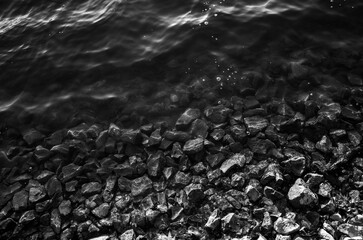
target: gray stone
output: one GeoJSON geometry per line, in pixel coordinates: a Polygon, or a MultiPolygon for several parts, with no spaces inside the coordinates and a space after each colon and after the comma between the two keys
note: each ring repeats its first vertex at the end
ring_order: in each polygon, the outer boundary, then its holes
{"type": "Polygon", "coordinates": [[[32,145],[43,140],[45,136],[37,130],[35,129],[29,129],[23,136],[24,139],[28,145],[32,145]]]}
{"type": "Polygon", "coordinates": [[[92,213],[99,218],[105,218],[108,214],[110,209],[110,205],[108,203],[104,203],[92,210],[92,213]]]}
{"type": "Polygon", "coordinates": [[[91,183],[86,183],[82,185],[81,192],[83,195],[88,196],[98,193],[100,193],[102,189],[102,185],[98,182],[89,182],[91,183]]]}
{"type": "Polygon", "coordinates": [[[29,200],[31,203],[35,203],[45,198],[46,196],[46,192],[44,187],[42,186],[34,186],[29,189],[29,200]]]}
{"type": "Polygon", "coordinates": [[[242,154],[236,153],[238,154],[235,154],[231,157],[222,163],[220,169],[223,173],[227,173],[227,172],[232,170],[236,168],[242,168],[244,165],[246,161],[246,159],[244,155],[242,154]]]}
{"type": "Polygon", "coordinates": [[[25,224],[33,221],[36,219],[36,214],[34,210],[29,210],[31,211],[27,211],[23,213],[19,220],[20,225],[21,224],[25,224]]]}
{"type": "Polygon", "coordinates": [[[194,204],[198,203],[204,199],[204,195],[203,188],[201,184],[195,184],[193,183],[187,186],[186,186],[184,190],[188,197],[188,201],[192,204],[194,204]]]}
{"type": "Polygon", "coordinates": [[[298,231],[299,231],[300,227],[300,225],[298,224],[293,220],[289,218],[286,218],[280,217],[275,221],[274,226],[275,231],[281,234],[285,235],[289,235],[298,231]]]}
{"type": "Polygon", "coordinates": [[[73,163],[71,163],[68,165],[63,167],[62,169],[63,177],[62,181],[65,182],[66,182],[77,176],[78,176],[81,171],[81,166],[79,166],[73,163]]]}
{"type": "Polygon", "coordinates": [[[152,191],[153,189],[152,181],[145,175],[144,176],[134,179],[131,184],[131,193],[133,197],[141,197],[146,195],[152,191]]]}
{"type": "Polygon", "coordinates": [[[187,141],[183,147],[183,151],[187,154],[195,154],[203,150],[204,146],[204,139],[202,138],[198,138],[191,140],[187,141]]]}
{"type": "Polygon", "coordinates": [[[65,216],[69,215],[72,211],[71,206],[71,201],[69,200],[63,200],[60,204],[58,208],[60,215],[65,216]]]}
{"type": "Polygon", "coordinates": [[[62,187],[61,182],[56,178],[58,177],[54,176],[53,177],[49,179],[47,183],[46,182],[45,187],[47,191],[48,196],[52,197],[53,196],[56,194],[62,193],[62,187]]]}
{"type": "Polygon", "coordinates": [[[213,231],[217,229],[220,226],[221,222],[221,218],[219,216],[219,210],[217,209],[215,209],[209,217],[207,222],[204,227],[213,231]]]}
{"type": "Polygon", "coordinates": [[[259,116],[255,116],[251,117],[248,117],[244,118],[244,121],[247,127],[247,129],[252,136],[256,135],[257,133],[262,131],[267,127],[269,123],[268,120],[259,116]]]}
{"type": "Polygon", "coordinates": [[[321,139],[321,140],[316,143],[316,148],[324,153],[327,153],[331,151],[332,149],[332,144],[330,140],[327,136],[324,135],[321,139]]]}
{"type": "Polygon", "coordinates": [[[56,234],[60,234],[62,222],[61,223],[61,219],[58,209],[53,209],[51,213],[51,217],[50,224],[52,228],[56,234]]]}
{"type": "Polygon", "coordinates": [[[317,203],[318,199],[317,200],[317,195],[311,191],[306,183],[300,178],[295,181],[294,185],[290,188],[288,194],[288,198],[291,204],[296,207],[305,207],[310,206],[317,203]]]}
{"type": "Polygon", "coordinates": [[[28,200],[29,196],[27,191],[26,190],[22,190],[14,194],[12,201],[12,204],[15,211],[21,210],[27,208],[28,204],[28,200]]]}
{"type": "Polygon", "coordinates": [[[126,231],[119,237],[120,239],[121,240],[135,240],[136,236],[134,230],[132,229],[130,229],[126,231]]]}
{"type": "Polygon", "coordinates": [[[103,191],[102,195],[105,202],[111,202],[114,196],[114,191],[117,179],[118,178],[114,175],[112,175],[107,178],[106,183],[105,189],[103,191]]]}
{"type": "Polygon", "coordinates": [[[338,231],[344,234],[349,236],[350,237],[362,237],[363,235],[363,226],[357,226],[347,223],[345,223],[338,226],[338,231]]]}
{"type": "Polygon", "coordinates": [[[186,130],[190,125],[193,121],[199,118],[201,114],[199,109],[196,109],[188,108],[178,119],[176,122],[175,126],[177,130],[186,130]]]}
{"type": "Polygon", "coordinates": [[[165,161],[164,155],[162,151],[158,151],[157,153],[151,154],[147,160],[148,175],[152,177],[156,177],[160,176],[164,167],[165,161]]]}
{"type": "Polygon", "coordinates": [[[215,106],[207,108],[204,112],[205,116],[212,122],[217,124],[226,122],[227,119],[230,114],[231,114],[232,110],[223,106],[224,105],[217,105],[219,106],[215,106]]]}

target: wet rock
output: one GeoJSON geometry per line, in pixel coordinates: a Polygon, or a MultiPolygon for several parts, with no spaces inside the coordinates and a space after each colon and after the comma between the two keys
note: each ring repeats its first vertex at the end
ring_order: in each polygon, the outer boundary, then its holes
{"type": "Polygon", "coordinates": [[[88,218],[88,214],[89,216],[90,211],[87,207],[86,209],[83,205],[81,205],[79,206],[72,211],[74,212],[72,212],[74,220],[76,220],[78,222],[82,222],[87,220],[88,218]]]}
{"type": "Polygon", "coordinates": [[[164,155],[162,151],[159,151],[155,153],[150,155],[147,161],[148,175],[152,177],[156,177],[160,176],[164,167],[165,161],[164,155]]]}
{"type": "Polygon", "coordinates": [[[204,112],[205,116],[212,122],[216,124],[218,124],[226,122],[229,115],[231,114],[232,110],[223,106],[224,105],[217,105],[219,106],[215,106],[207,108],[204,112]]]}
{"type": "Polygon", "coordinates": [[[300,225],[296,223],[293,219],[280,217],[275,221],[274,226],[274,230],[278,233],[285,235],[289,235],[298,231],[299,231],[300,227],[300,225]]]}
{"type": "Polygon", "coordinates": [[[45,136],[37,130],[35,129],[30,129],[24,133],[23,137],[24,139],[28,145],[32,145],[39,142],[43,140],[45,136]]]}
{"type": "Polygon", "coordinates": [[[61,224],[62,224],[60,215],[58,209],[53,209],[51,213],[51,215],[50,224],[52,228],[56,234],[60,234],[61,228],[61,224]]]}
{"type": "Polygon", "coordinates": [[[178,119],[176,122],[175,126],[177,130],[186,130],[190,125],[193,121],[199,118],[201,114],[199,109],[196,109],[188,108],[178,119]]]}
{"type": "Polygon", "coordinates": [[[63,177],[62,181],[65,182],[66,182],[74,178],[80,174],[82,168],[79,166],[73,163],[72,163],[68,165],[63,167],[62,169],[63,177]]]}
{"type": "Polygon", "coordinates": [[[267,127],[269,123],[267,119],[257,116],[253,116],[255,117],[248,117],[244,118],[244,121],[247,127],[247,129],[250,133],[253,136],[262,131],[267,127]]]}
{"type": "Polygon", "coordinates": [[[324,240],[334,240],[334,237],[332,235],[322,228],[321,228],[318,233],[320,238],[324,240]]]}
{"type": "Polygon", "coordinates": [[[324,153],[326,153],[330,152],[332,148],[332,144],[330,140],[327,136],[324,135],[319,142],[316,143],[316,148],[324,153]]]}
{"type": "Polygon", "coordinates": [[[36,218],[36,214],[34,210],[29,210],[31,211],[27,211],[23,213],[19,220],[19,223],[22,224],[26,224],[35,220],[36,218]]]}
{"type": "Polygon", "coordinates": [[[105,218],[108,214],[110,209],[110,205],[108,203],[104,203],[92,210],[92,213],[99,218],[105,218]]]}
{"type": "Polygon", "coordinates": [[[133,197],[141,197],[146,195],[152,191],[153,189],[152,182],[145,174],[144,176],[134,179],[131,184],[131,193],[133,197]]]}
{"type": "Polygon", "coordinates": [[[76,186],[78,185],[78,181],[74,180],[75,181],[70,181],[65,184],[65,190],[68,192],[75,192],[76,190],[76,186]]]}
{"type": "Polygon", "coordinates": [[[56,176],[51,177],[45,185],[45,186],[48,196],[52,197],[53,195],[58,194],[62,192],[62,187],[61,183],[57,178],[56,176]]]}
{"type": "Polygon", "coordinates": [[[209,127],[206,121],[199,119],[197,119],[193,121],[190,131],[191,135],[195,137],[199,137],[205,139],[207,137],[208,133],[209,127]]]}
{"type": "Polygon", "coordinates": [[[291,172],[296,176],[302,176],[302,175],[305,170],[306,164],[306,160],[303,154],[300,154],[296,153],[287,160],[283,162],[289,171],[291,172]]]}
{"type": "Polygon", "coordinates": [[[125,161],[125,162],[119,164],[114,168],[114,172],[115,172],[117,176],[127,177],[131,177],[133,176],[135,171],[136,171],[135,168],[130,165],[129,161],[125,161]]]}
{"type": "Polygon", "coordinates": [[[71,205],[71,201],[69,200],[63,200],[60,204],[58,208],[60,215],[65,216],[69,215],[72,211],[71,205]]]}
{"type": "Polygon", "coordinates": [[[330,194],[333,189],[331,185],[327,182],[328,183],[322,183],[319,185],[319,189],[318,194],[323,197],[327,198],[330,197],[330,194]]]}
{"type": "Polygon", "coordinates": [[[273,227],[273,223],[270,215],[268,212],[264,212],[263,219],[261,224],[261,228],[266,232],[270,231],[273,227]]]}
{"type": "Polygon", "coordinates": [[[144,226],[145,228],[146,220],[146,216],[145,211],[140,210],[138,209],[134,209],[131,213],[131,218],[130,220],[132,225],[143,228],[144,226]]]}
{"type": "Polygon", "coordinates": [[[336,205],[333,199],[329,199],[326,203],[322,203],[320,206],[320,211],[323,213],[332,214],[334,213],[336,209],[336,205]]]}
{"type": "Polygon", "coordinates": [[[203,188],[201,184],[195,184],[193,183],[189,185],[184,189],[188,197],[188,201],[192,204],[196,204],[200,202],[204,199],[204,195],[203,188]]]}
{"type": "Polygon", "coordinates": [[[324,176],[320,174],[314,173],[309,173],[305,175],[305,177],[307,180],[306,182],[310,188],[317,186],[324,181],[324,176]]]}
{"type": "Polygon", "coordinates": [[[349,131],[348,133],[348,137],[353,146],[355,146],[356,147],[360,145],[362,140],[362,136],[356,131],[349,131]]]}
{"type": "Polygon", "coordinates": [[[231,157],[222,163],[220,170],[225,174],[228,172],[233,170],[237,168],[242,168],[244,165],[246,161],[246,159],[244,155],[242,154],[236,153],[238,154],[235,154],[231,157]]]}
{"type": "Polygon", "coordinates": [[[157,129],[151,133],[150,138],[148,138],[147,144],[145,146],[149,147],[151,146],[155,146],[160,144],[162,140],[161,131],[161,129],[157,129]]]}
{"type": "Polygon", "coordinates": [[[50,157],[51,153],[49,150],[41,146],[37,146],[34,152],[34,154],[35,158],[39,161],[42,161],[48,159],[50,157]]]}
{"type": "Polygon", "coordinates": [[[183,151],[187,154],[195,154],[203,150],[204,145],[204,141],[203,138],[195,138],[197,139],[190,140],[186,142],[183,148],[183,151]]]}
{"type": "Polygon", "coordinates": [[[120,190],[120,191],[125,192],[131,192],[131,187],[132,183],[131,180],[130,180],[126,178],[121,176],[121,177],[118,178],[118,186],[120,190]]]}
{"type": "Polygon", "coordinates": [[[175,131],[167,130],[163,135],[164,138],[171,141],[182,142],[186,142],[191,139],[191,135],[189,133],[181,131],[175,131]]]}
{"type": "Polygon", "coordinates": [[[135,240],[136,238],[136,237],[135,233],[133,229],[130,229],[126,231],[122,234],[121,233],[120,240],[135,240]]]}
{"type": "Polygon", "coordinates": [[[245,183],[246,179],[246,175],[240,172],[232,174],[231,179],[231,186],[238,189],[242,189],[245,183]]]}
{"type": "Polygon", "coordinates": [[[218,141],[219,141],[224,137],[225,133],[226,132],[222,129],[219,128],[215,129],[214,129],[212,133],[209,135],[211,136],[213,140],[218,141]]]}
{"type": "Polygon", "coordinates": [[[26,190],[22,190],[14,194],[12,201],[12,204],[15,211],[21,210],[27,208],[28,204],[28,200],[29,196],[27,191],[26,190]]]}
{"type": "Polygon", "coordinates": [[[114,191],[117,179],[117,177],[113,175],[110,175],[106,180],[106,185],[104,190],[103,191],[102,195],[105,202],[109,202],[113,199],[114,195],[114,191]]]}
{"type": "Polygon", "coordinates": [[[222,228],[224,231],[228,231],[237,232],[237,231],[239,227],[238,223],[238,219],[235,213],[229,213],[221,219],[222,224],[222,228]]]}
{"type": "Polygon", "coordinates": [[[178,171],[175,175],[173,179],[173,185],[176,187],[184,187],[190,183],[192,179],[190,175],[180,171],[178,171]]]}
{"type": "Polygon", "coordinates": [[[311,191],[306,183],[300,178],[295,181],[295,182],[293,186],[289,189],[288,194],[288,198],[291,204],[296,207],[304,207],[313,205],[317,203],[318,199],[317,200],[317,195],[311,191]]]}
{"type": "Polygon", "coordinates": [[[361,111],[356,110],[353,106],[348,105],[343,107],[341,113],[343,118],[351,122],[358,122],[362,120],[362,115],[361,111]]]}
{"type": "Polygon", "coordinates": [[[344,224],[339,225],[337,230],[341,233],[349,236],[350,237],[359,237],[363,236],[363,226],[356,226],[348,223],[344,223],[344,224]]]}
{"type": "Polygon", "coordinates": [[[178,219],[181,215],[184,209],[183,207],[176,205],[178,206],[173,206],[171,209],[171,220],[174,221],[178,219]]]}
{"type": "Polygon", "coordinates": [[[39,186],[35,186],[30,188],[29,191],[29,200],[31,203],[35,203],[45,198],[46,197],[46,193],[45,188],[41,185],[39,186]]]}
{"type": "Polygon", "coordinates": [[[283,199],[284,197],[284,195],[280,192],[269,186],[266,186],[264,189],[264,195],[269,198],[273,200],[283,199]]]}
{"type": "Polygon", "coordinates": [[[262,196],[261,191],[260,193],[261,187],[259,181],[255,179],[251,179],[245,189],[245,192],[248,197],[252,202],[256,202],[262,196]]]}
{"type": "Polygon", "coordinates": [[[218,153],[216,154],[212,154],[207,156],[206,159],[209,164],[212,168],[215,168],[219,166],[225,159],[224,155],[222,153],[218,153]]]}
{"type": "MultiPolygon", "coordinates": [[[[234,125],[229,128],[230,133],[233,138],[234,141],[241,142],[245,142],[246,138],[247,140],[248,135],[244,126],[240,125],[234,125]]],[[[225,135],[224,138],[225,138],[229,135],[225,135]]],[[[232,143],[231,141],[228,142],[232,143]]]]}
{"type": "Polygon", "coordinates": [[[217,209],[215,209],[209,217],[207,222],[204,227],[209,230],[214,231],[218,229],[221,223],[221,218],[219,216],[219,210],[217,209]]]}
{"type": "MultiPolygon", "coordinates": [[[[266,185],[271,182],[278,184],[276,185],[281,185],[283,182],[283,176],[277,164],[269,164],[265,170],[261,178],[261,184],[266,185]]],[[[263,166],[260,166],[261,170],[263,170],[263,166]]],[[[259,176],[258,172],[255,177],[257,177],[259,176]]],[[[258,167],[257,169],[254,170],[258,170],[258,167]]]]}
{"type": "Polygon", "coordinates": [[[257,137],[248,139],[247,143],[252,152],[259,154],[266,155],[270,149],[276,148],[275,144],[271,141],[267,139],[265,139],[255,138],[257,137]]]}
{"type": "Polygon", "coordinates": [[[141,135],[140,130],[127,129],[123,131],[121,137],[120,135],[120,140],[125,143],[127,143],[136,144],[141,143],[142,138],[141,135]]]}
{"type": "Polygon", "coordinates": [[[98,182],[89,182],[91,183],[86,183],[82,185],[81,191],[82,195],[86,196],[90,196],[101,192],[102,188],[102,185],[98,182]]]}

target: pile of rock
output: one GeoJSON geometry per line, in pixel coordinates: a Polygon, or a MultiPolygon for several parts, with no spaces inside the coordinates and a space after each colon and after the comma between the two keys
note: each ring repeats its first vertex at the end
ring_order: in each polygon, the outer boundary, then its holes
{"type": "Polygon", "coordinates": [[[111,123],[107,126],[100,124],[91,125],[83,124],[71,129],[57,131],[47,136],[34,128],[20,135],[6,135],[16,140],[6,153],[2,152],[1,159],[14,163],[24,162],[21,166],[1,169],[0,239],[120,239],[124,240],[149,239],[347,239],[363,239],[363,173],[362,140],[363,129],[362,108],[335,103],[287,102],[261,102],[252,97],[243,99],[233,96],[230,101],[220,101],[218,105],[207,107],[203,113],[198,109],[187,109],[178,119],[174,128],[168,128],[164,123],[149,124],[136,129],[123,129],[111,123]]]}

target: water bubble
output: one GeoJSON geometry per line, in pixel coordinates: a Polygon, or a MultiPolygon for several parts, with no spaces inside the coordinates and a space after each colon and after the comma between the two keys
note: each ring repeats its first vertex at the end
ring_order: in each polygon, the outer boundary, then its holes
{"type": "Polygon", "coordinates": [[[208,25],[208,22],[206,21],[203,23],[206,25],[208,25]]]}
{"type": "Polygon", "coordinates": [[[221,81],[221,77],[216,77],[216,79],[218,82],[221,81]]]}

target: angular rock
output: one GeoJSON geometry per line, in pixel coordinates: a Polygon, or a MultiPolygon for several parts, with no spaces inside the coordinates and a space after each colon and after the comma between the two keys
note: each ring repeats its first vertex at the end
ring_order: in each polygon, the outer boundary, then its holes
{"type": "Polygon", "coordinates": [[[348,137],[353,146],[357,147],[358,146],[361,144],[362,140],[362,136],[356,131],[349,131],[348,133],[348,137]]]}
{"type": "Polygon", "coordinates": [[[61,228],[61,224],[62,224],[60,215],[58,209],[53,209],[51,213],[51,215],[50,224],[52,228],[56,234],[60,234],[61,228]]]}
{"type": "Polygon", "coordinates": [[[221,218],[219,216],[219,210],[217,209],[215,209],[209,217],[207,223],[203,226],[207,229],[213,231],[217,230],[221,223],[221,218]]]}
{"type": "Polygon", "coordinates": [[[82,194],[86,196],[90,196],[94,194],[100,193],[102,189],[102,185],[98,182],[89,182],[91,183],[86,183],[82,185],[81,192],[82,194]]]}
{"type": "Polygon", "coordinates": [[[45,198],[46,196],[46,192],[44,187],[42,186],[34,186],[29,189],[29,200],[31,203],[35,203],[45,198]]]}
{"type": "Polygon", "coordinates": [[[103,191],[102,195],[105,202],[111,202],[114,196],[114,191],[117,179],[118,178],[114,175],[112,175],[107,178],[106,183],[105,189],[103,191]]]}
{"type": "Polygon", "coordinates": [[[327,182],[328,183],[322,183],[319,185],[319,189],[318,194],[323,197],[327,197],[326,198],[330,197],[330,194],[333,189],[331,185],[327,182]]]}
{"type": "Polygon", "coordinates": [[[332,148],[332,144],[329,138],[328,137],[324,135],[320,141],[316,143],[316,148],[324,153],[328,153],[332,148]]]}
{"type": "Polygon", "coordinates": [[[26,190],[22,190],[14,194],[12,201],[12,204],[15,211],[21,210],[27,208],[28,204],[28,200],[29,196],[28,192],[26,190]]]}
{"type": "Polygon", "coordinates": [[[36,214],[34,210],[29,210],[31,211],[27,211],[23,213],[19,220],[20,225],[21,224],[25,224],[33,221],[36,219],[36,214]]]}
{"type": "Polygon", "coordinates": [[[292,156],[287,160],[283,162],[286,166],[289,171],[291,171],[294,175],[299,177],[302,176],[302,175],[305,170],[306,164],[306,160],[303,154],[297,154],[293,156],[292,156]]]}
{"type": "Polygon", "coordinates": [[[207,137],[208,133],[209,126],[208,125],[205,120],[197,119],[193,121],[190,131],[191,135],[195,137],[199,137],[205,139],[207,137]]]}
{"type": "Polygon", "coordinates": [[[130,192],[131,190],[132,181],[124,177],[120,176],[118,180],[118,186],[120,190],[120,191],[125,192],[130,192]]]}
{"type": "Polygon", "coordinates": [[[226,122],[229,115],[231,114],[232,110],[223,106],[224,105],[217,105],[219,106],[215,106],[207,108],[204,112],[205,116],[212,122],[216,124],[218,124],[226,122]]]}
{"type": "Polygon", "coordinates": [[[172,141],[181,142],[186,142],[191,139],[191,135],[189,133],[181,131],[174,131],[168,130],[164,132],[163,137],[168,140],[172,141]]]}
{"type": "Polygon", "coordinates": [[[212,168],[215,168],[219,166],[225,159],[224,155],[222,153],[218,153],[216,154],[212,154],[207,156],[206,159],[209,164],[212,168]]]}
{"type": "Polygon", "coordinates": [[[45,185],[45,186],[48,196],[52,197],[53,196],[62,192],[62,187],[61,182],[56,178],[58,177],[55,176],[51,177],[45,185]]]}
{"type": "Polygon", "coordinates": [[[300,225],[298,224],[293,220],[289,218],[286,218],[280,217],[275,221],[274,226],[275,231],[281,234],[285,235],[289,235],[298,231],[299,231],[300,227],[300,225]]]}
{"type": "Polygon", "coordinates": [[[148,175],[152,177],[156,177],[160,176],[164,167],[165,162],[165,158],[163,152],[161,151],[159,151],[155,153],[150,155],[147,161],[148,175]]]}
{"type": "Polygon", "coordinates": [[[66,182],[74,178],[80,174],[82,168],[79,166],[73,163],[72,163],[68,165],[63,167],[62,169],[63,177],[62,181],[65,182],[66,182]]]}
{"type": "Polygon", "coordinates": [[[363,235],[363,226],[356,226],[348,223],[344,223],[344,224],[339,225],[337,230],[342,233],[349,236],[350,237],[362,237],[363,235]]]}
{"type": "Polygon", "coordinates": [[[236,153],[238,154],[235,154],[231,157],[222,163],[220,169],[224,174],[237,168],[242,168],[246,162],[246,157],[242,154],[236,153]]]}
{"type": "Polygon", "coordinates": [[[146,195],[152,191],[153,189],[152,181],[145,175],[144,176],[134,179],[131,184],[131,193],[133,197],[141,197],[146,195]]]}
{"type": "Polygon", "coordinates": [[[215,129],[214,129],[212,133],[209,135],[211,136],[213,140],[218,141],[219,141],[224,137],[225,133],[226,132],[222,129],[219,128],[215,129]]]}
{"type": "Polygon", "coordinates": [[[262,131],[267,127],[269,123],[267,119],[257,116],[253,116],[255,117],[248,117],[244,118],[244,121],[247,127],[247,129],[252,136],[256,135],[257,133],[262,131]]]}
{"type": "Polygon", "coordinates": [[[35,129],[29,129],[23,136],[24,139],[28,145],[32,145],[39,142],[43,140],[45,136],[37,130],[35,129]]]}
{"type": "Polygon", "coordinates": [[[192,179],[190,175],[180,171],[178,171],[175,175],[173,179],[173,185],[176,187],[183,187],[187,185],[191,182],[192,179]]]}
{"type": "Polygon", "coordinates": [[[183,151],[187,154],[195,154],[203,150],[204,146],[204,139],[202,138],[195,138],[197,139],[190,140],[186,142],[183,148],[183,151]]]}
{"type": "Polygon", "coordinates": [[[51,154],[51,152],[47,149],[41,146],[37,146],[34,152],[34,154],[35,158],[39,161],[42,161],[49,158],[51,154]]]}
{"type": "Polygon", "coordinates": [[[262,196],[261,191],[260,193],[261,187],[259,181],[255,179],[251,179],[247,186],[246,185],[245,192],[248,197],[252,202],[256,202],[262,196]]]}
{"type": "Polygon", "coordinates": [[[110,209],[110,205],[108,203],[105,203],[101,204],[101,205],[97,207],[92,210],[92,213],[99,218],[105,218],[108,214],[110,209]]]}
{"type": "Polygon", "coordinates": [[[127,143],[136,144],[140,143],[142,139],[141,135],[140,130],[127,129],[123,131],[121,137],[120,135],[120,140],[123,142],[127,143]]]}
{"type": "Polygon", "coordinates": [[[69,215],[72,211],[71,205],[71,201],[69,200],[63,200],[58,207],[58,208],[60,215],[65,216],[69,215]]]}
{"type": "Polygon", "coordinates": [[[316,204],[318,200],[316,194],[311,191],[306,183],[300,178],[295,181],[294,185],[290,188],[288,194],[288,198],[291,204],[296,207],[301,208],[316,204]]]}
{"type": "Polygon", "coordinates": [[[201,184],[195,184],[193,183],[187,186],[186,186],[184,190],[188,197],[188,201],[192,204],[196,204],[200,202],[204,199],[204,195],[203,188],[201,184]]]}
{"type": "Polygon", "coordinates": [[[177,130],[186,130],[190,125],[193,121],[199,118],[201,114],[199,109],[196,109],[188,108],[178,119],[176,122],[175,126],[177,130]]]}
{"type": "Polygon", "coordinates": [[[235,232],[237,231],[239,227],[238,223],[238,219],[235,213],[229,213],[221,219],[222,224],[222,228],[224,231],[228,231],[229,230],[233,232],[235,232]]]}
{"type": "Polygon", "coordinates": [[[318,233],[320,238],[323,240],[334,240],[334,237],[325,230],[322,228],[321,228],[318,233]]]}
{"type": "MultiPolygon", "coordinates": [[[[248,134],[245,127],[241,125],[234,125],[232,126],[231,126],[229,130],[230,130],[231,136],[232,136],[234,141],[239,142],[245,142],[248,136],[248,134]]],[[[229,135],[225,135],[224,138],[228,136],[229,135]]]]}
{"type": "Polygon", "coordinates": [[[136,237],[135,233],[133,229],[130,229],[126,231],[122,234],[121,235],[119,239],[122,240],[135,240],[136,238],[136,237]]]}

